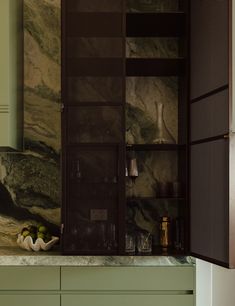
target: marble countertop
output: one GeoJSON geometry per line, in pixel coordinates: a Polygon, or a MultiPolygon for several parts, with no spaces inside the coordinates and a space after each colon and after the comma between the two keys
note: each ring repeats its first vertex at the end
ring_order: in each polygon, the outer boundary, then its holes
{"type": "Polygon", "coordinates": [[[190,257],[176,256],[178,257],[166,256],[66,256],[60,255],[59,251],[41,252],[28,252],[16,247],[0,247],[0,266],[68,266],[179,266],[186,265],[191,266],[195,264],[194,258],[190,257]]]}

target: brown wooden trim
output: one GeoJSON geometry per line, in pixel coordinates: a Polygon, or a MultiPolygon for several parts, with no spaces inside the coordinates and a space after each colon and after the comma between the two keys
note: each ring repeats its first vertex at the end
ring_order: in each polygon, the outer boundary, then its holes
{"type": "Polygon", "coordinates": [[[181,58],[174,59],[162,58],[159,59],[155,58],[151,59],[139,58],[128,58],[126,61],[126,75],[129,76],[176,76],[183,75],[185,72],[185,59],[181,58]]]}
{"type": "Polygon", "coordinates": [[[123,61],[122,90],[122,98],[123,102],[122,113],[122,123],[123,143],[119,147],[119,181],[118,179],[119,185],[118,211],[118,255],[125,255],[125,245],[126,223],[126,179],[125,175],[126,153],[125,139],[126,123],[126,59],[126,1],[122,0],[122,30],[123,28],[122,37],[122,57],[123,61]]]}
{"type": "Polygon", "coordinates": [[[184,150],[188,147],[186,145],[170,144],[135,144],[131,145],[127,144],[126,149],[127,151],[131,150],[140,151],[175,151],[184,150]]]}
{"type": "Polygon", "coordinates": [[[97,102],[93,101],[85,102],[79,102],[67,100],[67,105],[64,106],[67,107],[80,107],[84,106],[86,107],[103,106],[110,106],[108,107],[117,106],[123,106],[123,102],[114,102],[110,101],[104,102],[97,102]]]}
{"type": "Polygon", "coordinates": [[[123,75],[122,58],[74,58],[72,59],[70,58],[66,60],[67,62],[67,76],[72,77],[84,76],[95,77],[103,76],[108,77],[119,77],[123,75]]]}
{"type": "Polygon", "coordinates": [[[211,91],[205,94],[193,99],[189,102],[194,103],[195,103],[207,98],[220,92],[225,90],[229,88],[229,85],[227,84],[223,86],[222,86],[211,91]]]}
{"type": "Polygon", "coordinates": [[[229,264],[226,262],[216,260],[212,258],[208,257],[192,252],[190,252],[190,256],[192,256],[199,259],[215,264],[226,268],[230,268],[229,264]]]}
{"type": "MultiPolygon", "coordinates": [[[[60,178],[61,184],[62,195],[61,216],[61,224],[67,225],[67,217],[66,213],[67,209],[66,200],[67,193],[66,182],[66,151],[65,147],[66,143],[66,133],[67,135],[66,128],[66,110],[65,108],[62,114],[61,112],[61,180],[60,178]]],[[[66,89],[67,85],[66,74],[66,65],[65,61],[66,55],[66,47],[65,49],[66,41],[66,0],[62,0],[61,3],[61,93],[62,103],[66,105],[66,89]]],[[[64,252],[64,239],[66,239],[65,235],[63,230],[63,234],[61,234],[60,244],[62,255],[64,252]]]]}
{"type": "MultiPolygon", "coordinates": [[[[234,184],[235,186],[234,169],[235,162],[234,155],[234,137],[232,133],[230,141],[230,150],[229,171],[230,175],[229,180],[229,234],[229,264],[230,268],[235,268],[235,211],[235,204],[234,199],[235,195],[234,184]]],[[[232,124],[233,108],[233,104],[235,105],[233,98],[233,92],[234,88],[233,83],[233,64],[234,56],[233,51],[234,53],[233,46],[233,7],[234,3],[232,0],[228,0],[229,2],[229,18],[228,22],[229,26],[229,61],[228,65],[229,69],[229,116],[230,121],[229,123],[230,127],[232,124]]]]}
{"type": "Polygon", "coordinates": [[[126,13],[126,27],[127,37],[177,37],[184,36],[185,32],[185,16],[184,12],[176,12],[172,13],[126,13]]]}
{"type": "Polygon", "coordinates": [[[187,21],[186,25],[187,33],[187,55],[188,59],[187,64],[187,81],[186,86],[187,94],[186,98],[187,102],[187,108],[186,112],[187,116],[187,120],[186,127],[188,132],[187,133],[187,151],[186,172],[186,181],[187,179],[186,193],[187,203],[185,207],[186,208],[185,215],[186,222],[185,231],[186,231],[185,236],[185,253],[188,254],[190,249],[190,239],[191,239],[190,235],[191,231],[190,224],[190,195],[189,191],[190,183],[190,152],[189,148],[190,132],[189,125],[190,127],[190,106],[188,102],[190,98],[190,92],[189,88],[190,84],[190,73],[191,69],[190,64],[190,52],[191,48],[190,44],[191,30],[191,26],[190,22],[191,18],[191,5],[190,0],[185,0],[185,9],[187,12],[187,21]]]}

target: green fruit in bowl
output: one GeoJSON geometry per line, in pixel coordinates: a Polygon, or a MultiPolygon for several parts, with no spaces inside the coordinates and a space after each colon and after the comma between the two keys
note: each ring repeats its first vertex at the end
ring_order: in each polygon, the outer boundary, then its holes
{"type": "Polygon", "coordinates": [[[45,226],[41,225],[38,229],[38,232],[46,234],[44,233],[47,233],[48,230],[47,229],[45,226]]]}
{"type": "Polygon", "coordinates": [[[45,237],[44,233],[40,232],[37,233],[37,238],[39,238],[44,239],[45,237]]]}
{"type": "Polygon", "coordinates": [[[29,230],[25,229],[24,230],[22,233],[22,236],[25,237],[29,236],[30,234],[29,230]]]}
{"type": "Polygon", "coordinates": [[[43,223],[39,222],[38,224],[37,222],[37,228],[40,228],[38,227],[43,226],[43,223]]]}
{"type": "Polygon", "coordinates": [[[21,231],[21,235],[23,235],[23,232],[28,231],[29,231],[27,227],[24,227],[21,231]]]}

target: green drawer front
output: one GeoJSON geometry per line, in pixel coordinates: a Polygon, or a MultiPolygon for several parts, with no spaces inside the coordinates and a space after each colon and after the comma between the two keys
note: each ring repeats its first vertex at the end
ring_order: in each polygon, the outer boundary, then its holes
{"type": "Polygon", "coordinates": [[[45,296],[39,295],[0,295],[0,305],[3,306],[60,306],[60,296],[58,295],[45,296]]]}
{"type": "Polygon", "coordinates": [[[60,290],[60,267],[0,267],[0,290],[60,290]]]}
{"type": "Polygon", "coordinates": [[[61,267],[61,286],[62,290],[130,290],[193,290],[194,286],[194,267],[186,266],[188,267],[76,267],[61,267]]]}
{"type": "Polygon", "coordinates": [[[130,295],[62,295],[61,302],[61,306],[193,306],[193,296],[189,295],[130,295]]]}

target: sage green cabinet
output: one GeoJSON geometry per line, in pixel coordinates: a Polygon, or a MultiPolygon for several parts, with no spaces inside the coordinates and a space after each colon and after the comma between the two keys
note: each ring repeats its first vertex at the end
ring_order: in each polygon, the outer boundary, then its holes
{"type": "Polygon", "coordinates": [[[60,290],[60,267],[20,267],[0,267],[0,290],[46,290],[44,291],[51,290],[60,290]]]}
{"type": "Polygon", "coordinates": [[[58,295],[25,295],[13,294],[9,294],[7,295],[0,295],[0,305],[5,306],[60,306],[60,296],[58,295]]]}
{"type": "Polygon", "coordinates": [[[77,290],[81,291],[88,290],[103,290],[107,291],[111,290],[128,291],[137,291],[141,290],[146,291],[152,290],[153,291],[175,290],[180,291],[193,290],[194,286],[194,271],[193,267],[188,266],[184,267],[61,267],[61,286],[62,290],[77,290]]]}
{"type": "Polygon", "coordinates": [[[23,0],[0,0],[0,40],[1,44],[0,53],[0,127],[0,151],[22,150],[23,146],[23,68],[23,0]]]}
{"type": "Polygon", "coordinates": [[[183,267],[61,267],[61,288],[62,292],[61,299],[61,306],[121,306],[194,306],[194,281],[195,277],[194,267],[187,266],[183,267]]]}
{"type": "Polygon", "coordinates": [[[0,267],[0,306],[90,306],[194,306],[195,286],[195,270],[193,266],[165,267],[48,267],[33,266],[23,267],[18,266],[4,267],[0,267]]]}
{"type": "Polygon", "coordinates": [[[85,295],[62,295],[61,300],[61,306],[193,306],[193,296],[187,295],[166,295],[140,294],[137,293],[133,294],[129,294],[123,295],[125,294],[116,295],[118,294],[108,295],[91,295],[93,294],[85,295]]]}

